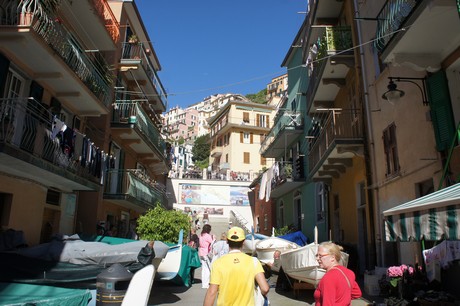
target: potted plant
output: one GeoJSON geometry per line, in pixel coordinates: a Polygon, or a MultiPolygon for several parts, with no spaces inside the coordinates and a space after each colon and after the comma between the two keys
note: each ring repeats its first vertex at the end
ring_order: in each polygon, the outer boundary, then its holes
{"type": "Polygon", "coordinates": [[[292,164],[285,164],[284,169],[284,174],[287,179],[292,179],[292,173],[293,171],[292,164]]]}
{"type": "Polygon", "coordinates": [[[139,39],[138,39],[137,35],[133,34],[130,37],[129,35],[128,42],[131,44],[137,44],[139,43],[139,39]]]}

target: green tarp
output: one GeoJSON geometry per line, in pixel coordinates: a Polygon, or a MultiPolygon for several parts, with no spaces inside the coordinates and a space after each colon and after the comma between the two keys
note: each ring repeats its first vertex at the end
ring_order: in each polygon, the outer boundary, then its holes
{"type": "Polygon", "coordinates": [[[88,303],[92,298],[90,290],[76,289],[71,289],[56,287],[36,285],[12,283],[0,283],[0,305],[15,305],[53,306],[71,306],[88,305],[88,303]]]}

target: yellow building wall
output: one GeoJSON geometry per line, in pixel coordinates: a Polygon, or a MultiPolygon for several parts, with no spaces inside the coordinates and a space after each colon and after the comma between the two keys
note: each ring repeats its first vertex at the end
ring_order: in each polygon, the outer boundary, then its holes
{"type": "Polygon", "coordinates": [[[39,244],[42,224],[43,213],[46,201],[47,188],[36,183],[0,175],[0,193],[12,194],[12,199],[11,208],[7,224],[3,224],[4,229],[22,230],[24,233],[25,239],[28,245],[35,245],[39,244]]]}
{"type": "MultiPolygon", "coordinates": [[[[365,167],[364,158],[355,156],[353,159],[353,166],[348,168],[345,173],[340,176],[340,178],[333,180],[329,200],[329,213],[331,232],[334,233],[334,229],[335,224],[333,224],[334,216],[334,195],[338,195],[339,199],[339,206],[340,230],[343,230],[343,241],[348,243],[357,244],[358,242],[358,231],[357,206],[359,191],[359,183],[366,182],[365,171],[365,167]]],[[[335,241],[339,241],[339,237],[331,237],[335,241]]]]}

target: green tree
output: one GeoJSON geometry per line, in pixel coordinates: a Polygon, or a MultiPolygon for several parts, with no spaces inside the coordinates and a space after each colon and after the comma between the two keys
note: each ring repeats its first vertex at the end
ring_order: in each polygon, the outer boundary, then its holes
{"type": "Polygon", "coordinates": [[[194,145],[192,149],[193,158],[192,158],[194,162],[198,167],[203,168],[203,164],[207,166],[209,158],[210,150],[210,136],[211,135],[207,134],[196,138],[194,145]]]}
{"type": "Polygon", "coordinates": [[[267,96],[267,91],[268,90],[264,89],[255,94],[246,94],[248,95],[244,96],[254,103],[265,104],[267,103],[266,94],[267,96]]]}
{"type": "Polygon", "coordinates": [[[160,203],[156,203],[156,207],[148,210],[145,214],[139,217],[137,221],[137,232],[141,240],[155,240],[172,243],[178,243],[179,230],[184,229],[184,237],[187,237],[190,227],[189,219],[187,215],[180,211],[172,210],[167,210],[162,207],[160,203]]]}

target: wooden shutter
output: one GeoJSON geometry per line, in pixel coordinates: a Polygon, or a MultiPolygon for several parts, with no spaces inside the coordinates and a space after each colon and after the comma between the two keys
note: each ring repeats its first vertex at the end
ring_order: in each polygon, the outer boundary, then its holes
{"type": "Polygon", "coordinates": [[[253,144],[253,133],[250,133],[250,144],[253,144]]]}
{"type": "Polygon", "coordinates": [[[436,141],[437,150],[442,151],[449,148],[455,133],[455,127],[448,85],[445,71],[441,70],[427,78],[427,86],[429,102],[431,110],[431,115],[436,141]]]}
{"type": "Polygon", "coordinates": [[[249,164],[250,162],[250,153],[248,152],[244,152],[244,162],[245,164],[249,164]]]}
{"type": "Polygon", "coordinates": [[[244,141],[244,133],[242,132],[240,132],[240,143],[243,143],[244,141]]]}
{"type": "Polygon", "coordinates": [[[243,112],[243,121],[247,123],[249,123],[249,113],[247,112],[243,112]]]}
{"type": "Polygon", "coordinates": [[[10,61],[4,56],[0,53],[0,95],[2,98],[4,93],[5,87],[5,85],[9,69],[10,61]]]}
{"type": "Polygon", "coordinates": [[[258,113],[256,116],[256,126],[260,126],[260,116],[258,113]]]}

